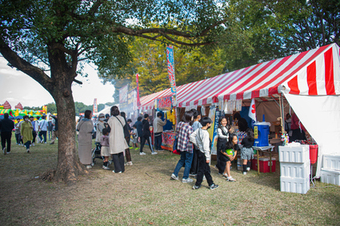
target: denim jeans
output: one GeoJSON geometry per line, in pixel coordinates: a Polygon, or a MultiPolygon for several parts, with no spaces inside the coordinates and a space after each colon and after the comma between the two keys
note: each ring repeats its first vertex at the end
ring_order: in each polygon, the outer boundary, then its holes
{"type": "Polygon", "coordinates": [[[190,169],[191,167],[193,157],[193,153],[190,153],[186,151],[182,152],[180,152],[181,156],[180,160],[178,162],[174,171],[174,173],[177,177],[178,175],[178,174],[183,165],[185,164],[184,174],[183,175],[183,179],[187,179],[189,176],[190,169]]]}
{"type": "Polygon", "coordinates": [[[155,137],[154,135],[155,141],[155,149],[157,150],[161,150],[162,137],[162,133],[155,133],[155,137]]]}

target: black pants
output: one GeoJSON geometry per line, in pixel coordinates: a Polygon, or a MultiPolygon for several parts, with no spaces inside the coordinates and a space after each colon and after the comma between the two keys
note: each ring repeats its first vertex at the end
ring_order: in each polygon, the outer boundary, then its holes
{"type": "Polygon", "coordinates": [[[21,136],[20,132],[19,134],[15,134],[15,136],[17,144],[18,144],[22,143],[21,136]]]}
{"type": "Polygon", "coordinates": [[[6,141],[7,143],[7,152],[10,152],[11,146],[11,140],[12,132],[1,132],[1,140],[2,148],[3,150],[6,146],[6,141]]]}
{"type": "Polygon", "coordinates": [[[145,142],[147,142],[151,150],[151,152],[154,152],[151,142],[151,138],[150,136],[146,137],[142,136],[141,139],[140,152],[143,152],[143,148],[145,144],[145,142]]]}
{"type": "Polygon", "coordinates": [[[36,131],[32,131],[33,138],[32,143],[35,143],[36,139],[36,135],[37,135],[36,131]]]}
{"type": "Polygon", "coordinates": [[[204,154],[200,150],[198,153],[198,161],[199,165],[198,169],[197,178],[195,185],[198,186],[200,186],[202,182],[203,178],[203,176],[204,174],[206,178],[209,185],[210,186],[214,183],[210,174],[210,167],[208,163],[206,163],[206,158],[204,154]]]}
{"type": "Polygon", "coordinates": [[[46,139],[47,131],[40,131],[39,134],[40,141],[42,141],[42,135],[44,137],[44,141],[46,144],[46,139]]]}
{"type": "Polygon", "coordinates": [[[130,136],[126,136],[128,137],[125,137],[125,139],[127,143],[127,144],[130,148],[130,136]]]}
{"type": "Polygon", "coordinates": [[[112,158],[114,165],[114,169],[115,173],[122,172],[126,171],[125,170],[124,165],[124,156],[123,152],[116,154],[112,154],[112,158]]]}
{"type": "Polygon", "coordinates": [[[162,132],[158,133],[156,133],[154,134],[155,144],[155,149],[157,150],[161,150],[162,148],[161,149],[162,139],[162,132]]]}
{"type": "Polygon", "coordinates": [[[198,147],[194,145],[193,158],[190,171],[190,174],[197,174],[198,172],[199,163],[198,160],[198,152],[200,152],[198,148],[196,148],[198,147]]]}

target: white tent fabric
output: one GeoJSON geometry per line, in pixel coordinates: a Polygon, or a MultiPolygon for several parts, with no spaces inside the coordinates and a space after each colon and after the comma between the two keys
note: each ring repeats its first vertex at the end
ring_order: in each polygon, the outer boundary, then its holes
{"type": "Polygon", "coordinates": [[[311,135],[317,143],[319,147],[318,152],[318,156],[316,177],[319,178],[320,176],[320,170],[323,166],[322,165],[322,156],[325,154],[333,154],[340,155],[340,96],[336,95],[332,96],[307,96],[288,94],[284,94],[287,100],[298,117],[306,129],[311,135]]]}

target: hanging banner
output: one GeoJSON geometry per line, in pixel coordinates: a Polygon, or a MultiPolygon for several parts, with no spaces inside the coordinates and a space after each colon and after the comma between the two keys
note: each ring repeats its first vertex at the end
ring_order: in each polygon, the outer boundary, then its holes
{"type": "Polygon", "coordinates": [[[208,131],[210,140],[212,141],[213,137],[214,130],[215,120],[216,107],[214,106],[210,106],[210,109],[208,117],[212,120],[212,123],[211,127],[206,131],[208,131]]]}
{"type": "Polygon", "coordinates": [[[137,100],[136,98],[137,102],[137,108],[139,108],[141,104],[140,102],[139,87],[139,75],[137,72],[136,77],[136,83],[137,89],[136,87],[137,100]]]}
{"type": "Polygon", "coordinates": [[[97,113],[98,112],[97,103],[97,98],[94,98],[93,111],[93,113],[97,113]]]}
{"type": "Polygon", "coordinates": [[[242,99],[238,99],[237,101],[236,99],[236,108],[235,106],[236,110],[237,111],[241,111],[242,109],[242,99]]]}
{"type": "Polygon", "coordinates": [[[170,96],[166,97],[165,97],[157,99],[155,104],[155,109],[164,110],[171,110],[172,108],[172,97],[170,96]]]}
{"type": "Polygon", "coordinates": [[[210,127],[213,128],[213,135],[211,141],[212,139],[211,148],[211,154],[213,155],[217,155],[217,131],[219,124],[219,120],[221,116],[221,111],[216,111],[215,116],[215,118],[213,122],[214,124],[210,127]]]}
{"type": "Polygon", "coordinates": [[[127,93],[128,95],[128,85],[125,86],[120,89],[119,90],[119,101],[120,105],[122,103],[126,103],[128,98],[127,93]]]}
{"type": "Polygon", "coordinates": [[[175,95],[177,94],[175,78],[175,73],[174,56],[174,51],[172,46],[167,46],[166,50],[167,58],[168,71],[168,75],[170,82],[171,88],[171,92],[175,95]]]}
{"type": "Polygon", "coordinates": [[[254,122],[256,122],[256,110],[255,103],[255,99],[252,99],[251,102],[248,115],[252,120],[254,122]]]}

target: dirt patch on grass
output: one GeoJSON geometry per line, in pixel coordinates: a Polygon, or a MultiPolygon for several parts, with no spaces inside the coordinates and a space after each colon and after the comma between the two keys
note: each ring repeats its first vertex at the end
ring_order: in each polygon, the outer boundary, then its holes
{"type": "MultiPolygon", "coordinates": [[[[36,178],[56,166],[57,160],[57,145],[50,145],[38,144],[28,156],[22,147],[14,146],[12,155],[0,156],[0,203],[0,219],[1,225],[185,225],[315,225],[337,225],[340,219],[340,191],[338,186],[331,186],[317,182],[316,187],[311,189],[306,195],[280,192],[278,165],[275,173],[257,175],[255,171],[250,171],[247,175],[243,175],[233,167],[232,175],[238,181],[234,183],[228,182],[218,175],[216,170],[212,167],[212,175],[215,183],[219,184],[219,188],[213,191],[209,190],[205,180],[199,190],[191,190],[192,184],[184,184],[179,181],[170,180],[170,176],[173,171],[178,160],[179,156],[166,151],[161,152],[157,155],[152,155],[146,147],[147,156],[140,156],[138,151],[131,150],[133,166],[126,166],[126,171],[122,174],[115,174],[108,170],[101,169],[101,160],[97,160],[96,164],[90,171],[89,175],[79,177],[77,184],[69,187],[62,183],[43,182],[40,178],[36,178]]],[[[183,173],[183,168],[179,175],[181,180],[183,173]]]]}

